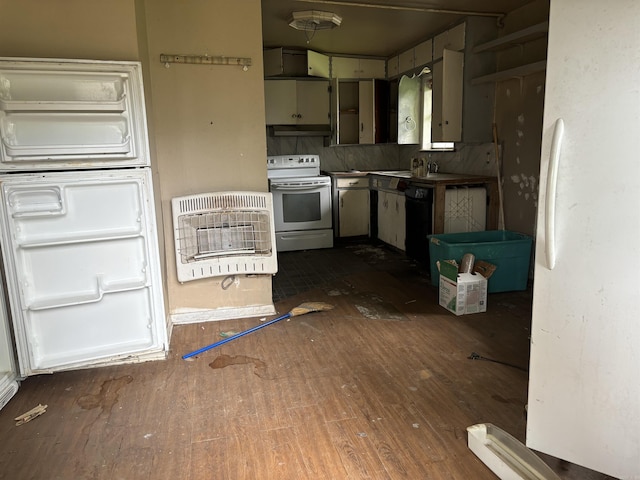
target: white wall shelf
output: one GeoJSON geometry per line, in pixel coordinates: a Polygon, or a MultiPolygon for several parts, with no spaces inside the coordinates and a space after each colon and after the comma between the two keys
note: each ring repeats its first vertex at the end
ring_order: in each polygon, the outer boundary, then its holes
{"type": "Polygon", "coordinates": [[[513,78],[522,78],[522,77],[546,70],[546,60],[532,63],[505,70],[475,78],[471,82],[472,85],[477,85],[487,83],[496,82],[513,78]]]}
{"type": "Polygon", "coordinates": [[[541,38],[546,37],[548,33],[549,23],[546,21],[540,23],[498,38],[488,42],[480,44],[474,47],[473,53],[479,53],[487,51],[495,51],[507,49],[516,46],[541,38]]]}
{"type": "MultiPolygon", "coordinates": [[[[474,54],[491,51],[495,52],[508,49],[514,47],[522,46],[526,43],[545,38],[548,34],[549,22],[545,21],[481,44],[475,46],[473,49],[474,54]]],[[[490,74],[474,78],[471,82],[472,85],[476,85],[501,81],[514,78],[522,78],[529,75],[546,70],[546,60],[542,60],[536,62],[528,63],[515,67],[490,74]]]]}

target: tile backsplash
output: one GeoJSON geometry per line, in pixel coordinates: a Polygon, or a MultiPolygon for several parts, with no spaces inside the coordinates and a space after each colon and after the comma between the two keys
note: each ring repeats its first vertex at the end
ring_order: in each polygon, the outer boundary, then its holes
{"type": "Polygon", "coordinates": [[[267,155],[308,154],[316,154],[320,156],[321,167],[322,171],[377,170],[411,170],[411,158],[422,158],[429,159],[438,163],[440,172],[474,174],[496,176],[495,151],[493,144],[456,144],[456,151],[450,152],[429,152],[419,151],[417,145],[380,144],[370,145],[328,146],[324,137],[275,137],[267,135],[267,155]]]}

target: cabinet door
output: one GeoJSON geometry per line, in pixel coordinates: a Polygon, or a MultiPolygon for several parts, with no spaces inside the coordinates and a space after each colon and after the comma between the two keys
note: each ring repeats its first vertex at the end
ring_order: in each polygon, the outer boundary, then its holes
{"type": "Polygon", "coordinates": [[[297,124],[330,124],[330,105],[329,82],[325,81],[296,81],[297,113],[297,124]]]}
{"type": "Polygon", "coordinates": [[[359,78],[359,59],[351,57],[337,57],[335,56],[331,58],[331,68],[332,78],[359,78]]]}
{"type": "Polygon", "coordinates": [[[433,58],[433,51],[432,53],[433,45],[433,41],[430,39],[421,43],[414,48],[414,58],[415,66],[421,66],[431,62],[433,58]]]}
{"type": "Polygon", "coordinates": [[[329,64],[329,57],[314,51],[308,50],[307,53],[307,62],[308,74],[312,76],[320,77],[325,78],[329,78],[330,69],[329,64]]]}
{"type": "Polygon", "coordinates": [[[392,244],[393,218],[389,204],[389,198],[391,194],[389,192],[379,191],[377,208],[378,214],[377,218],[378,226],[378,239],[388,244],[392,244]]]}
{"type": "Polygon", "coordinates": [[[398,90],[397,139],[397,144],[418,144],[420,139],[420,131],[419,127],[420,121],[420,79],[415,77],[411,78],[403,75],[399,81],[398,90]]]}
{"type": "Polygon", "coordinates": [[[389,78],[396,77],[399,73],[399,55],[398,57],[397,55],[387,60],[387,73],[389,78]]]}
{"type": "Polygon", "coordinates": [[[386,78],[385,61],[380,59],[368,59],[361,58],[359,61],[359,78],[367,78],[382,79],[386,78]]]}
{"type": "Polygon", "coordinates": [[[434,37],[433,44],[433,59],[435,60],[443,57],[444,51],[447,49],[456,51],[460,51],[464,50],[465,42],[465,22],[434,37]]]}
{"type": "Polygon", "coordinates": [[[464,53],[445,50],[442,61],[433,63],[433,100],[432,123],[432,139],[436,142],[448,142],[461,141],[462,125],[463,66],[464,53]]]}
{"type": "Polygon", "coordinates": [[[414,49],[413,48],[401,53],[399,56],[399,72],[401,74],[413,69],[415,65],[414,49]]]}
{"type": "Polygon", "coordinates": [[[265,95],[266,125],[295,125],[297,122],[297,107],[296,80],[267,80],[264,83],[265,95]]]}
{"type": "Polygon", "coordinates": [[[447,31],[447,42],[443,48],[456,51],[460,51],[464,50],[465,44],[465,23],[461,23],[447,31]]]}
{"type": "Polygon", "coordinates": [[[406,211],[405,204],[406,200],[404,195],[394,194],[395,198],[394,226],[394,241],[393,245],[402,251],[406,250],[405,244],[406,242],[406,211]]]}
{"type": "Polygon", "coordinates": [[[338,194],[339,201],[339,231],[341,237],[368,235],[369,231],[369,189],[354,189],[352,190],[340,190],[338,194]]]}
{"type": "Polygon", "coordinates": [[[390,192],[386,192],[380,191],[378,198],[378,239],[403,251],[405,250],[406,229],[405,206],[405,196],[403,195],[390,192]]]}
{"type": "Polygon", "coordinates": [[[374,99],[374,85],[372,80],[359,81],[359,144],[373,144],[375,137],[374,99]]]}
{"type": "Polygon", "coordinates": [[[355,79],[362,78],[386,78],[385,64],[385,60],[381,59],[360,58],[352,57],[332,57],[331,62],[333,78],[351,78],[355,79]]]}

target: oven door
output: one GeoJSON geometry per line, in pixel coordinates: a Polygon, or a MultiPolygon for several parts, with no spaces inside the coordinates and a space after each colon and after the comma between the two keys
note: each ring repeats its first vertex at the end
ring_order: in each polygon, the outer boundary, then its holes
{"type": "Polygon", "coordinates": [[[318,176],[320,177],[303,177],[270,179],[270,190],[273,196],[273,203],[275,232],[301,231],[323,229],[330,229],[332,225],[331,204],[331,186],[329,177],[318,176]]]}

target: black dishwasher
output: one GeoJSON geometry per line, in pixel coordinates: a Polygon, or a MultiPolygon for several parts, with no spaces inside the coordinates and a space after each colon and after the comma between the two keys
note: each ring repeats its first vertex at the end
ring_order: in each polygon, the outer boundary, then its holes
{"type": "Polygon", "coordinates": [[[429,266],[429,245],[427,236],[432,233],[433,219],[433,188],[417,187],[413,185],[409,185],[405,191],[406,225],[406,254],[412,259],[424,266],[429,266]]]}

